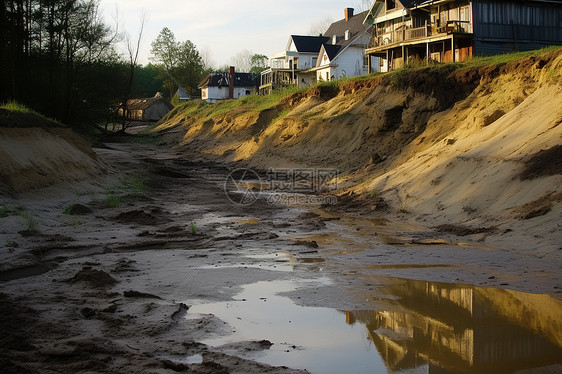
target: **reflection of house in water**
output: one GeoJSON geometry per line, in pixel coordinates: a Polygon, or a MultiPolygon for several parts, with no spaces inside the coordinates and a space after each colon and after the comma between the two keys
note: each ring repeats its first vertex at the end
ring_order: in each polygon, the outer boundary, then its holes
{"type": "Polygon", "coordinates": [[[397,371],[429,364],[428,373],[488,372],[493,373],[511,372],[518,369],[538,367],[560,362],[562,355],[562,303],[544,295],[533,295],[504,290],[407,280],[402,283],[386,288],[389,293],[399,298],[398,307],[391,311],[355,311],[346,313],[347,322],[352,324],[358,321],[366,324],[369,338],[373,342],[390,371],[397,371]]]}

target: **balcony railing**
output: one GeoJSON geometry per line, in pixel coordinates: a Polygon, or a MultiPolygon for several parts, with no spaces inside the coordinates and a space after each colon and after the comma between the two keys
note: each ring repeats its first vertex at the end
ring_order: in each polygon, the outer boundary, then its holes
{"type": "Polygon", "coordinates": [[[431,26],[429,25],[416,28],[404,28],[390,32],[374,36],[369,46],[371,48],[398,43],[405,41],[418,39],[422,38],[426,38],[433,35],[450,33],[454,32],[461,33],[473,33],[472,24],[470,21],[449,21],[443,26],[439,27],[436,25],[431,26]]]}

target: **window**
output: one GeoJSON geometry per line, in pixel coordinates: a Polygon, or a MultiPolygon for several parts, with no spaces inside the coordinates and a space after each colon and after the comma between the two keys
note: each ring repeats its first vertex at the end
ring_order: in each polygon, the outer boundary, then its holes
{"type": "Polygon", "coordinates": [[[389,10],[394,9],[396,7],[395,0],[386,0],[386,9],[389,10]]]}
{"type": "Polygon", "coordinates": [[[327,81],[331,80],[329,78],[329,72],[326,72],[326,81],[327,81]]]}

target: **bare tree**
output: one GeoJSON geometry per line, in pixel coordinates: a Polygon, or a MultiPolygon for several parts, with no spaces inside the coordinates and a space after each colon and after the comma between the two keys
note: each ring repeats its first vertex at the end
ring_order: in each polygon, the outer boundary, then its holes
{"type": "Polygon", "coordinates": [[[373,4],[373,1],[371,0],[360,0],[359,2],[358,0],[356,7],[355,6],[356,13],[359,13],[370,9],[373,4]]]}
{"type": "Polygon", "coordinates": [[[324,33],[334,21],[331,18],[327,17],[322,20],[312,23],[309,30],[309,34],[312,35],[320,35],[324,33]]]}
{"type": "Polygon", "coordinates": [[[138,59],[143,37],[144,30],[147,20],[146,14],[143,9],[139,22],[139,30],[136,39],[132,38],[129,33],[125,33],[125,40],[129,63],[129,72],[124,98],[121,105],[122,107],[122,127],[121,131],[125,132],[127,125],[127,102],[131,93],[136,69],[138,64],[138,59]]]}
{"type": "Polygon", "coordinates": [[[252,67],[252,57],[255,54],[251,51],[246,49],[239,52],[233,56],[230,60],[231,64],[235,67],[238,72],[249,72],[252,67]]]}
{"type": "Polygon", "coordinates": [[[209,71],[213,70],[213,69],[215,65],[213,59],[213,54],[211,49],[207,47],[202,47],[199,52],[201,59],[203,63],[204,69],[209,71]]]}

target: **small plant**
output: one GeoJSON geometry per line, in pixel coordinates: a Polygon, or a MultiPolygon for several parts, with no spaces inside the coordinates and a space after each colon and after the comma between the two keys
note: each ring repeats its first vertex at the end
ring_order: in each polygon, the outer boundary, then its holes
{"type": "Polygon", "coordinates": [[[10,238],[7,235],[6,237],[6,245],[7,247],[11,247],[12,246],[12,242],[10,238]]]}
{"type": "Polygon", "coordinates": [[[0,204],[0,218],[2,218],[14,215],[22,215],[22,210],[19,208],[4,204],[0,204]]]}
{"type": "Polygon", "coordinates": [[[29,217],[27,217],[27,223],[29,232],[30,231],[35,230],[37,224],[35,220],[33,218],[29,217]]]}
{"type": "Polygon", "coordinates": [[[144,195],[148,190],[149,189],[145,182],[144,182],[142,178],[134,176],[132,176],[122,181],[123,188],[124,186],[131,194],[136,195],[144,195]]]}
{"type": "Polygon", "coordinates": [[[195,225],[196,224],[192,222],[190,226],[190,228],[192,235],[196,235],[197,230],[195,225]]]}
{"type": "Polygon", "coordinates": [[[71,226],[74,227],[74,228],[84,224],[84,221],[80,220],[76,218],[73,218],[71,222],[71,226]]]}
{"type": "Polygon", "coordinates": [[[106,202],[109,206],[114,207],[118,207],[122,202],[122,197],[117,195],[113,193],[108,193],[106,198],[106,202]]]}

